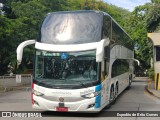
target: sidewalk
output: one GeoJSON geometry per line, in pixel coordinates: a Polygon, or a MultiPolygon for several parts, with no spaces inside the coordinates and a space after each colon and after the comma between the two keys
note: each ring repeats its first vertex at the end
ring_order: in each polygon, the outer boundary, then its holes
{"type": "Polygon", "coordinates": [[[155,90],[154,85],[154,81],[150,80],[148,80],[148,82],[145,88],[146,91],[150,94],[154,96],[159,99],[160,99],[160,90],[158,91],[159,90],[155,90]]]}
{"type": "Polygon", "coordinates": [[[156,97],[156,98],[160,99],[160,90],[158,91],[159,90],[155,90],[154,85],[154,81],[152,80],[147,77],[135,77],[133,81],[134,82],[147,82],[147,85],[145,87],[146,92],[147,92],[151,95],[156,97]]]}
{"type": "Polygon", "coordinates": [[[147,82],[149,80],[148,77],[136,77],[133,79],[133,83],[134,81],[137,82],[147,82]]]}

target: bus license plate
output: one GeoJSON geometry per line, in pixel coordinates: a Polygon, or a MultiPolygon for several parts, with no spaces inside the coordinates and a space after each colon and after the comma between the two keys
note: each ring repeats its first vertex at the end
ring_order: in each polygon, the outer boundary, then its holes
{"type": "Polygon", "coordinates": [[[56,111],[67,112],[68,111],[68,107],[56,107],[56,111]]]}

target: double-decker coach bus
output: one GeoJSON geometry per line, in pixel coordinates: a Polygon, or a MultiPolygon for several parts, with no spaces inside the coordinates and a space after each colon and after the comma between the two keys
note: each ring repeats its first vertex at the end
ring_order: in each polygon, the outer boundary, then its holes
{"type": "Polygon", "coordinates": [[[121,92],[131,85],[133,73],[133,63],[134,59],[133,44],[131,38],[127,34],[117,23],[109,14],[103,12],[90,10],[83,10],[81,11],[68,11],[54,12],[47,15],[43,21],[40,30],[38,38],[35,40],[31,40],[25,41],[18,46],[17,51],[17,59],[20,64],[23,54],[23,48],[28,45],[35,44],[35,55],[34,74],[32,86],[32,107],[38,109],[48,110],[53,111],[85,111],[97,112],[101,110],[106,106],[112,103],[117,97],[121,92]]]}

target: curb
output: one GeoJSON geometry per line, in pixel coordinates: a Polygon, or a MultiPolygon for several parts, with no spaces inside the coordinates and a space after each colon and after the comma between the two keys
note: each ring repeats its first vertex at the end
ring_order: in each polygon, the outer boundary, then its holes
{"type": "Polygon", "coordinates": [[[149,86],[151,83],[150,79],[147,83],[147,85],[145,87],[145,91],[146,91],[151,95],[159,99],[160,99],[160,97],[155,94],[150,90],[149,86]]]}
{"type": "Polygon", "coordinates": [[[3,93],[13,91],[18,90],[31,91],[31,87],[17,87],[19,88],[14,87],[10,88],[5,87],[5,88],[2,89],[4,90],[0,90],[0,93],[3,93]]]}

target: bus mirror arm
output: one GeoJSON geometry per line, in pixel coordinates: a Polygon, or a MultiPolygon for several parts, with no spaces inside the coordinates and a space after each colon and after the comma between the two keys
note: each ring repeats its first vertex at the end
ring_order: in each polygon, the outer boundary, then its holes
{"type": "Polygon", "coordinates": [[[22,42],[17,48],[16,52],[17,54],[17,67],[21,64],[23,53],[24,46],[25,48],[27,46],[35,43],[35,40],[29,40],[22,42]]]}
{"type": "Polygon", "coordinates": [[[96,53],[96,62],[101,62],[103,60],[104,54],[104,47],[109,45],[110,41],[108,37],[107,39],[103,39],[98,43],[96,53]]]}
{"type": "Polygon", "coordinates": [[[133,58],[134,61],[137,62],[138,66],[140,66],[140,61],[136,59],[133,58]]]}

